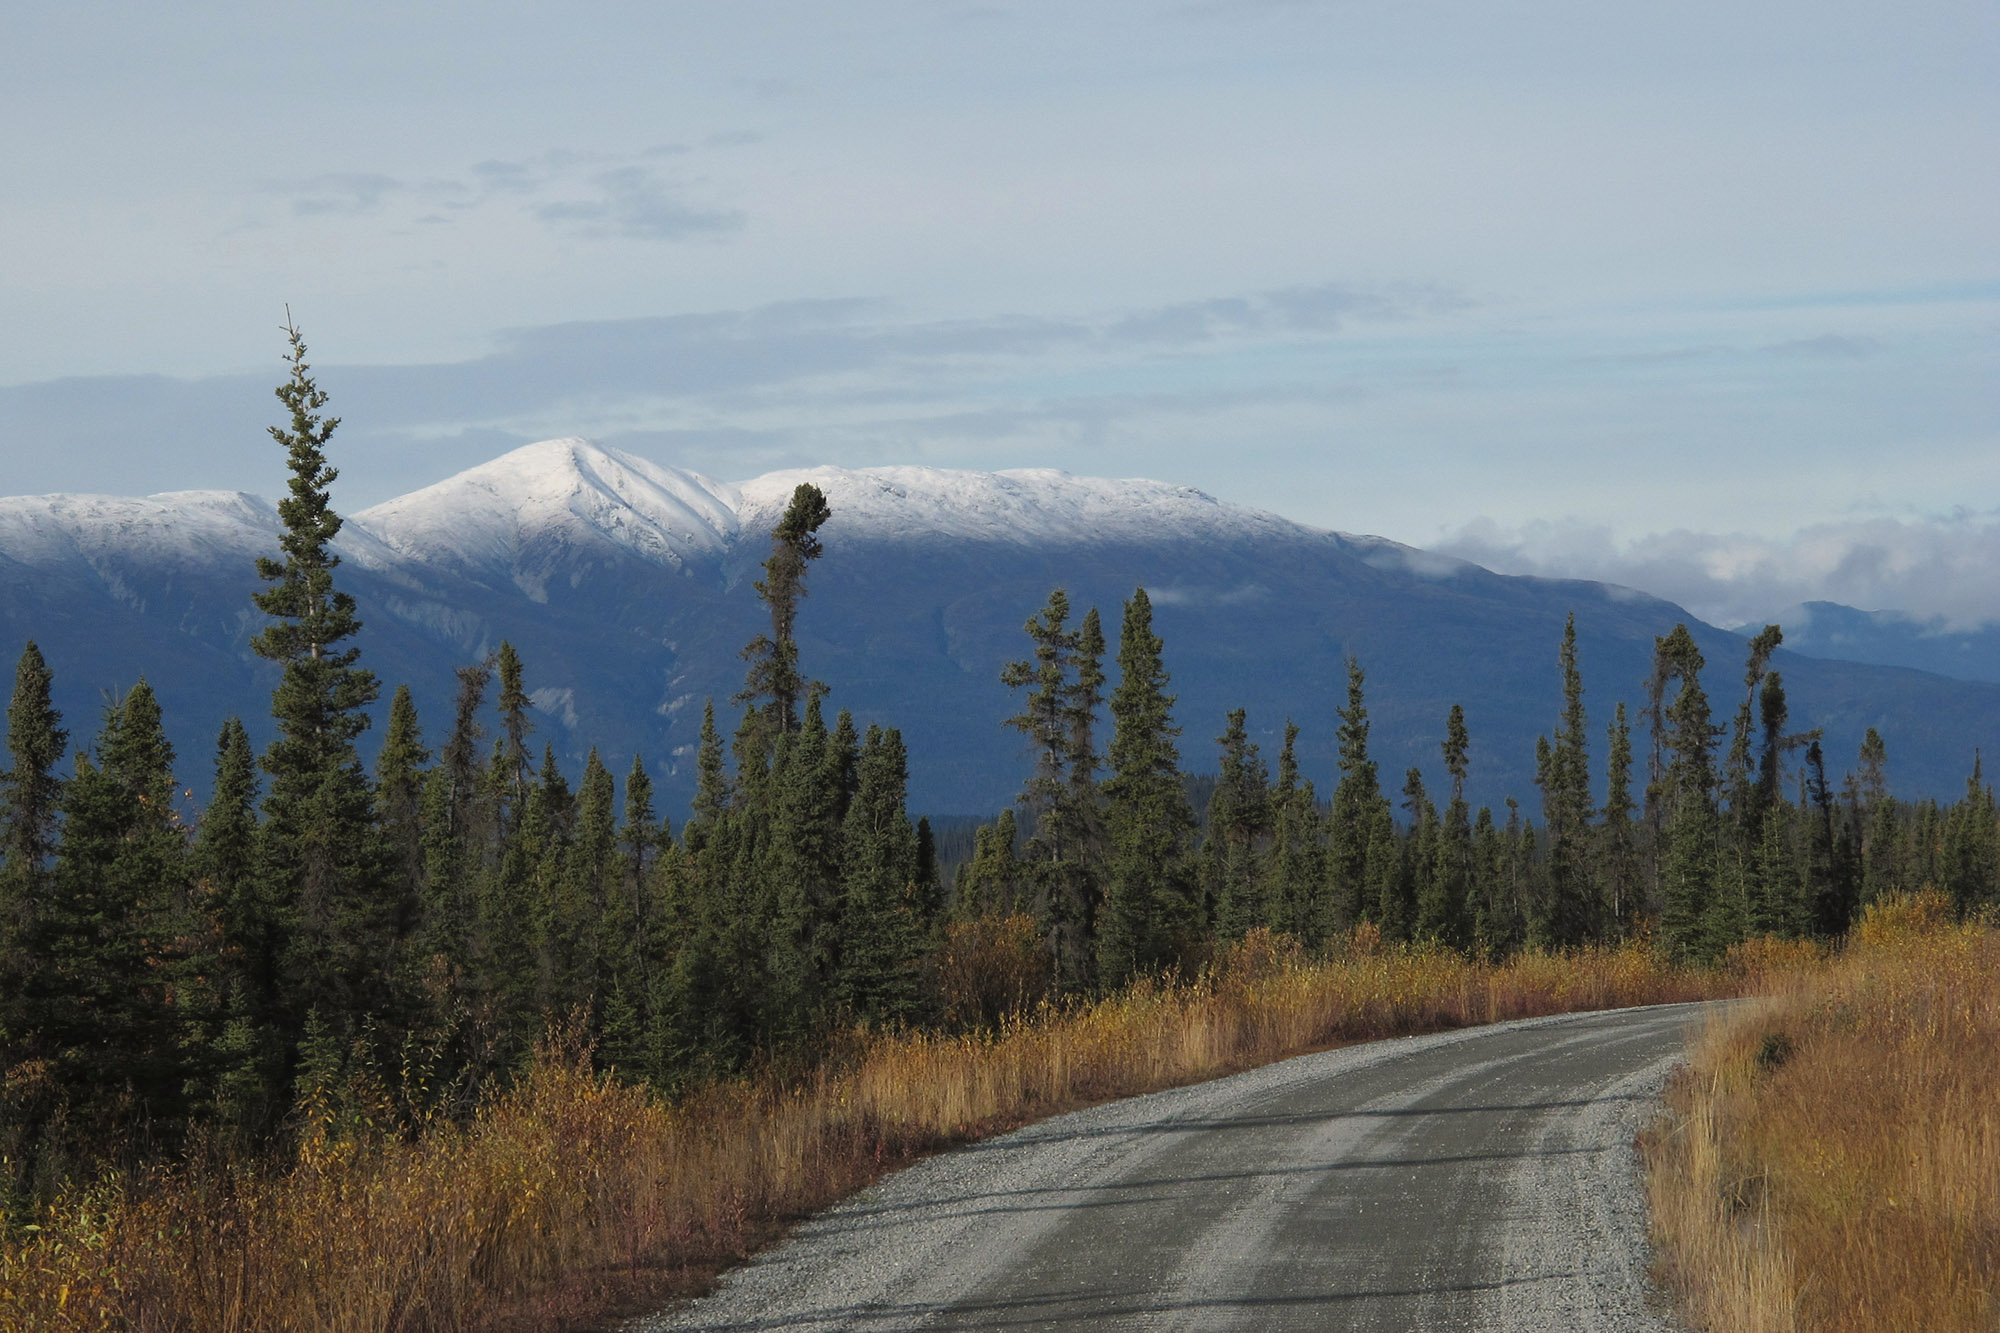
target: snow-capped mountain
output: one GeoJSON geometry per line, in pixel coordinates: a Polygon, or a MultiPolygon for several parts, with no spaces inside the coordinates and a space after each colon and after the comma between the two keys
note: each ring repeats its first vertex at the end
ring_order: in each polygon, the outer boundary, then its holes
{"type": "Polygon", "coordinates": [[[745,532],[766,533],[783,511],[797,485],[810,482],[827,495],[833,514],[831,534],[848,528],[872,539],[925,544],[992,543],[1044,549],[1108,542],[1182,542],[1239,541],[1309,530],[1271,514],[1224,503],[1194,489],[1150,480],[1087,478],[1045,468],[984,473],[911,466],[853,470],[825,467],[774,472],[739,486],[739,516],[745,532]]]}
{"type": "MultiPolygon", "coordinates": [[[[1299,722],[1305,771],[1323,786],[1333,780],[1334,721],[1350,652],[1367,668],[1373,751],[1390,790],[1413,765],[1440,782],[1439,740],[1452,703],[1468,710],[1476,798],[1533,800],[1533,738],[1553,725],[1560,698],[1555,656],[1565,614],[1576,612],[1597,757],[1614,702],[1636,705],[1655,636],[1688,619],[1711,662],[1710,693],[1726,718],[1743,640],[1652,597],[1595,583],[1512,578],[1385,540],[1332,533],[1157,481],[1080,478],[1045,470],[975,473],[916,467],[782,471],[733,485],[571,439],[530,445],[435,485],[352,515],[340,537],[341,584],[361,602],[365,659],[386,685],[410,684],[434,744],[448,723],[454,670],[510,639],[524,656],[541,739],[573,765],[594,745],[616,770],[643,753],[671,794],[685,794],[704,700],[727,717],[742,675],[741,646],[766,626],[752,587],[773,524],[802,480],[821,487],[832,508],[799,626],[803,668],[831,687],[831,705],[903,729],[912,756],[913,800],[934,813],[991,811],[1010,799],[1027,767],[1018,736],[1001,725],[1018,706],[998,680],[1002,665],[1028,651],[1020,626],[1061,585],[1078,612],[1096,605],[1115,644],[1122,605],[1138,585],[1148,589],[1172,674],[1185,766],[1209,769],[1226,710],[1241,706],[1272,759],[1288,716],[1299,722]]],[[[256,556],[276,553],[277,513],[267,501],[233,493],[189,492],[147,497],[47,496],[0,499],[0,654],[33,636],[51,659],[75,744],[87,742],[103,700],[145,673],[161,694],[189,785],[203,787],[216,728],[233,712],[257,727],[275,674],[247,648],[262,620],[250,604],[256,556]]],[[[2000,741],[2000,686],[1781,653],[1797,726],[1823,726],[1832,762],[1845,765],[1868,725],[1883,730],[1900,789],[1952,793],[1977,747],[2000,741]]]]}
{"type": "Polygon", "coordinates": [[[677,572],[715,562],[737,538],[739,497],[735,487],[575,439],[560,439],[527,446],[434,485],[355,514],[352,525],[374,537],[405,562],[477,578],[505,569],[532,600],[547,601],[547,577],[557,573],[581,583],[594,561],[630,557],[677,572]]]}

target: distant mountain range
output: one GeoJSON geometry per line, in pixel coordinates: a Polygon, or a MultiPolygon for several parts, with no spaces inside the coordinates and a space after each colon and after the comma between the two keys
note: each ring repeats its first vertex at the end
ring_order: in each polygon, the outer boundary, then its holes
{"type": "MultiPolygon", "coordinates": [[[[1922,619],[1894,611],[1863,611],[1834,602],[1812,601],[1787,609],[1777,618],[1784,628],[1786,646],[1812,657],[1912,668],[1965,680],[2000,683],[2000,626],[1984,625],[1960,630],[1941,618],[1922,619]]],[[[1736,632],[1753,633],[1762,626],[1741,626],[1736,632]]]]}
{"type": "MultiPolygon", "coordinates": [[[[1327,532],[1156,481],[1086,479],[1050,471],[975,473],[923,468],[789,470],[730,485],[571,439],[531,445],[445,481],[351,516],[341,539],[340,584],[360,599],[365,660],[389,688],[409,682],[433,744],[448,724],[454,670],[511,639],[525,660],[538,731],[573,771],[591,745],[619,772],[642,752],[666,787],[677,820],[692,785],[692,752],[704,700],[714,699],[728,731],[743,670],[739,649],[767,624],[753,588],[773,524],[799,481],[818,484],[833,507],[799,623],[803,667],[861,721],[901,726],[912,756],[913,805],[933,813],[993,812],[1012,799],[1030,761],[1003,721],[1018,705],[998,680],[1002,664],[1028,651],[1021,625],[1061,585],[1078,609],[1098,605],[1115,652],[1121,605],[1137,585],[1149,589],[1177,696],[1184,767],[1209,771],[1227,709],[1243,706],[1273,762],[1287,716],[1301,724],[1301,763],[1324,792],[1334,779],[1334,730],[1348,652],[1367,668],[1373,749],[1389,791],[1417,764],[1435,790],[1444,777],[1438,749],[1450,705],[1463,703],[1471,731],[1474,799],[1534,806],[1533,739],[1553,727],[1560,700],[1556,658],[1565,613],[1576,612],[1596,768],[1615,700],[1637,707],[1655,636],[1687,620],[1711,663],[1705,679],[1719,722],[1727,722],[1741,691],[1744,640],[1653,597],[1601,583],[1510,577],[1378,538],[1327,532]]],[[[234,492],[179,492],[140,499],[69,495],[0,499],[0,652],[35,637],[51,660],[75,744],[93,735],[103,701],[145,673],[161,695],[187,784],[205,789],[217,727],[236,712],[261,736],[274,670],[251,655],[255,556],[276,553],[277,515],[269,502],[234,492]]],[[[2000,684],[1915,671],[1882,649],[1879,665],[1780,652],[1797,727],[1821,726],[1835,773],[1849,766],[1866,727],[1883,731],[1898,791],[1947,795],[1959,790],[1975,749],[2000,743],[2000,684]]],[[[1817,603],[1791,642],[1817,653],[1838,646],[1817,603]]]]}

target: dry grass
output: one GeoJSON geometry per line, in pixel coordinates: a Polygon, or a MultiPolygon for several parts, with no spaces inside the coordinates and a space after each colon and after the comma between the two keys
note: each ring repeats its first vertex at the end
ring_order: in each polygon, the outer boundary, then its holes
{"type": "Polygon", "coordinates": [[[1846,952],[1823,970],[1795,973],[1774,995],[1716,1021],[1696,1045],[1691,1066],[1669,1091],[1670,1124],[1647,1142],[1655,1234],[1668,1278],[1695,1324],[1732,1333],[1992,1330],[2000,1325],[2000,933],[1986,926],[1952,926],[1944,899],[1928,895],[1871,912],[1846,952]]]}
{"type": "Polygon", "coordinates": [[[69,1195],[47,1211],[39,1231],[0,1241],[0,1330],[382,1331],[588,1327],[646,1302],[703,1289],[718,1270],[772,1239],[786,1225],[915,1156],[1089,1102],[1185,1083],[1340,1043],[1546,1013],[1708,997],[1762,984],[1757,958],[1723,974],[1665,970],[1642,948],[1522,957],[1498,967],[1439,952],[1382,948],[1362,933],[1336,959],[1314,962],[1266,937],[1251,940],[1195,985],[1145,987],[1091,1006],[1040,1009],[984,1036],[909,1034],[858,1038],[803,1083],[756,1079],[712,1088],[672,1105],[589,1070],[586,1061],[550,1051],[516,1089],[494,1100],[466,1127],[438,1126],[416,1139],[311,1137],[285,1172],[185,1170],[136,1182],[111,1180],[69,1195]]]}

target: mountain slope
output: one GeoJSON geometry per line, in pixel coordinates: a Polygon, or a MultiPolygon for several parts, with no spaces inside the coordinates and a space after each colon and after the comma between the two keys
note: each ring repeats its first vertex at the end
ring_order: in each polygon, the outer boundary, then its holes
{"type": "MultiPolygon", "coordinates": [[[[342,584],[361,601],[365,658],[386,684],[410,683],[434,744],[449,722],[454,670],[510,640],[521,650],[537,705],[537,734],[573,767],[595,745],[615,770],[644,754],[676,812],[692,786],[692,750],[705,699],[731,727],[743,645],[767,624],[753,589],[770,527],[801,480],[821,486],[833,506],[800,620],[802,666],[861,721],[902,726],[911,751],[914,803],[933,812],[992,811],[1012,798],[1029,761],[1002,722],[1018,705],[998,680],[1001,664],[1028,651],[1021,625],[1061,585],[1078,611],[1096,604],[1115,648],[1121,605],[1137,585],[1149,589],[1173,680],[1185,767],[1211,770],[1226,710],[1246,706],[1254,736],[1273,761],[1287,715],[1301,724],[1301,763],[1324,792],[1334,779],[1333,712],[1343,699],[1345,654],[1362,659],[1383,787],[1394,792],[1412,764],[1441,786],[1440,740],[1450,705],[1463,703],[1471,731],[1474,799],[1534,803],[1533,746],[1560,708],[1556,651],[1566,613],[1576,612],[1597,766],[1614,701],[1637,707],[1655,636],[1688,619],[1712,664],[1706,678],[1720,722],[1733,711],[1744,643],[1660,600],[1602,584],[1514,578],[1375,538],[1330,533],[1159,482],[1077,478],[1048,470],[981,474],[918,468],[778,472],[733,486],[575,440],[544,442],[352,517],[340,540],[342,584]]],[[[251,655],[253,556],[275,551],[276,513],[253,497],[190,493],[145,498],[27,497],[0,503],[0,652],[34,636],[49,656],[76,742],[87,740],[104,696],[147,673],[162,697],[190,786],[204,786],[215,731],[230,712],[259,727],[275,672],[251,655]]],[[[2000,739],[2000,687],[1781,653],[1798,726],[1824,726],[1833,766],[1846,767],[1866,726],[1883,730],[1900,791],[1956,792],[1975,748],[2000,739]]]]}
{"type": "MultiPolygon", "coordinates": [[[[1955,628],[1941,620],[1922,620],[1903,613],[1882,611],[1868,612],[1833,602],[1818,601],[1800,604],[1780,614],[1788,647],[1812,657],[1912,668],[1965,680],[2000,683],[2000,626],[1987,625],[1966,629],[1955,628]]],[[[1738,631],[1754,632],[1753,626],[1738,631]]]]}

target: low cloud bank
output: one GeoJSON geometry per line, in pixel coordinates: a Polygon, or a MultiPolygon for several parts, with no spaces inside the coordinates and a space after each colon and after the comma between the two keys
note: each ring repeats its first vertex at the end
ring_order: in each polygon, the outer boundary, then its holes
{"type": "Polygon", "coordinates": [[[1727,626],[1764,621],[1805,601],[1825,600],[1868,610],[1894,610],[1953,631],[2000,622],[2000,510],[1965,511],[1937,517],[1876,517],[1815,524],[1786,537],[1707,533],[1681,529],[1620,540],[1609,528],[1572,518],[1510,528],[1482,518],[1448,533],[1430,548],[1504,573],[1592,579],[1628,585],[1677,602],[1709,622],[1727,626]]]}

